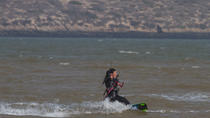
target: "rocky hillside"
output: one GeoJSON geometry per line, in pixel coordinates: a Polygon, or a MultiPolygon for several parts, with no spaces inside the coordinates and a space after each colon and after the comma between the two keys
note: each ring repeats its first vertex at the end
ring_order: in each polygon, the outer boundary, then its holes
{"type": "Polygon", "coordinates": [[[45,31],[49,32],[64,31],[68,31],[103,32],[124,32],[131,31],[152,32],[156,32],[159,25],[159,31],[161,27],[163,32],[210,32],[210,0],[0,0],[0,31],[45,31]]]}

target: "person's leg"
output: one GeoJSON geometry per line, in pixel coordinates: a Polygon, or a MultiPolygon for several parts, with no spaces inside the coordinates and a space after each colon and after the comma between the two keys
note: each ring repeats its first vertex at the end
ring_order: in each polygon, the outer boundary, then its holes
{"type": "Polygon", "coordinates": [[[115,99],[116,100],[120,102],[125,104],[126,105],[130,104],[130,102],[124,97],[117,95],[115,99]]]}
{"type": "Polygon", "coordinates": [[[115,102],[116,101],[116,97],[112,98],[110,98],[110,102],[115,102]]]}
{"type": "Polygon", "coordinates": [[[116,97],[113,91],[111,91],[109,95],[106,97],[109,98],[110,102],[115,102],[116,101],[116,97]]]}

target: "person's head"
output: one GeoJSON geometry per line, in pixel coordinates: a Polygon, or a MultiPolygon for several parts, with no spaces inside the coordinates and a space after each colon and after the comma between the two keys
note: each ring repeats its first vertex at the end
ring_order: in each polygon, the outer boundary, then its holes
{"type": "Polygon", "coordinates": [[[107,71],[109,71],[109,74],[111,79],[116,78],[117,78],[117,73],[116,69],[112,68],[111,68],[107,71]]]}
{"type": "Polygon", "coordinates": [[[107,80],[117,78],[118,77],[116,69],[112,68],[110,68],[110,69],[106,71],[106,73],[103,83],[104,84],[107,80]]]}

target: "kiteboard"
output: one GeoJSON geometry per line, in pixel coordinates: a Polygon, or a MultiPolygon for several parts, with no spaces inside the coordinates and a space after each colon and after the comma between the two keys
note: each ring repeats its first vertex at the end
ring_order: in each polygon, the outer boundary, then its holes
{"type": "Polygon", "coordinates": [[[135,104],[131,105],[131,110],[139,110],[145,112],[148,110],[147,104],[145,103],[137,103],[139,104],[135,104]]]}

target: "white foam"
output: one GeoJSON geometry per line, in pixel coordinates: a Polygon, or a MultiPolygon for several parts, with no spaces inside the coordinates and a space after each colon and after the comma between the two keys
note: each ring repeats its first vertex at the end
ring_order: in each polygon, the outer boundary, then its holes
{"type": "Polygon", "coordinates": [[[131,106],[127,105],[127,106],[121,103],[116,101],[117,102],[109,102],[109,100],[107,99],[103,100],[105,101],[95,102],[83,102],[81,105],[84,110],[85,107],[86,111],[88,111],[94,113],[107,113],[105,114],[114,113],[122,113],[122,112],[131,108],[131,106]]]}
{"type": "Polygon", "coordinates": [[[71,117],[72,115],[87,114],[100,113],[104,114],[117,113],[122,113],[122,112],[131,108],[131,106],[127,106],[118,102],[114,102],[112,103],[108,101],[110,100],[104,100],[106,101],[92,102],[84,102],[80,104],[81,103],[75,103],[68,105],[59,104],[51,103],[33,103],[35,102],[27,103],[22,102],[16,103],[10,103],[0,102],[0,114],[8,115],[23,116],[31,116],[50,117],[71,117]]]}
{"type": "Polygon", "coordinates": [[[128,51],[120,50],[119,53],[132,54],[139,54],[139,52],[132,51],[128,51]]]}
{"type": "Polygon", "coordinates": [[[120,113],[131,108],[131,106],[125,105],[117,101],[112,103],[111,104],[107,98],[104,102],[103,100],[103,105],[106,110],[111,110],[111,113],[116,112],[120,113]]]}
{"type": "Polygon", "coordinates": [[[182,95],[175,94],[171,95],[163,94],[152,94],[152,96],[156,96],[164,98],[168,100],[175,101],[183,101],[198,102],[210,102],[210,96],[206,93],[207,94],[203,93],[188,93],[186,94],[180,94],[182,95]]]}
{"type": "Polygon", "coordinates": [[[191,113],[198,113],[202,111],[191,110],[186,112],[191,113]]]}
{"type": "Polygon", "coordinates": [[[65,62],[60,62],[59,64],[65,66],[67,66],[71,63],[65,62]]]}
{"type": "Polygon", "coordinates": [[[62,108],[62,106],[57,104],[53,104],[47,103],[43,104],[35,103],[0,103],[0,114],[8,115],[25,116],[29,116],[27,115],[33,116],[50,117],[66,117],[70,115],[66,111],[65,113],[65,108],[62,108]]]}

